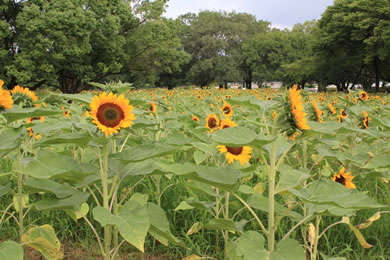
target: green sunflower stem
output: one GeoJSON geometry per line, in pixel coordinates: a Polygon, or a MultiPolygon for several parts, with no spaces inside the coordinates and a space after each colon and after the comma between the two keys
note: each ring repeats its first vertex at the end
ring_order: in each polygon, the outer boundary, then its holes
{"type": "MultiPolygon", "coordinates": [[[[228,247],[229,235],[229,231],[225,230],[224,233],[224,259],[227,260],[228,260],[228,247]]],[[[230,192],[226,192],[225,197],[225,206],[224,219],[229,219],[229,208],[230,192]]]]}
{"type": "MultiPolygon", "coordinates": [[[[275,223],[275,188],[276,166],[276,140],[274,140],[271,145],[270,166],[268,176],[268,181],[269,185],[268,196],[269,203],[268,212],[268,251],[272,253],[275,247],[275,230],[278,228],[274,225],[275,223]]],[[[279,119],[278,115],[274,120],[272,132],[272,136],[276,136],[277,132],[277,126],[279,119]]]]}
{"type": "MultiPolygon", "coordinates": [[[[115,226],[113,228],[113,248],[117,248],[119,244],[119,233],[118,228],[119,227],[115,226]]],[[[113,192],[113,213],[114,215],[118,215],[119,211],[117,193],[114,191],[113,192]]],[[[112,145],[112,153],[115,154],[117,150],[117,146],[116,141],[114,138],[112,145]]],[[[114,183],[118,186],[115,186],[117,190],[118,188],[119,190],[119,174],[117,174],[114,178],[114,183]]],[[[118,249],[113,257],[114,260],[115,260],[119,259],[118,254],[118,249]]],[[[114,187],[113,186],[113,191],[114,189],[114,187]]]]}
{"type": "MultiPolygon", "coordinates": [[[[106,141],[103,145],[103,153],[102,151],[103,160],[101,172],[102,189],[103,193],[103,207],[108,210],[109,210],[109,204],[108,183],[108,144],[106,141]]],[[[106,260],[110,260],[110,256],[111,234],[111,227],[107,225],[104,229],[104,249],[105,253],[104,258],[106,260]]]]}
{"type": "Polygon", "coordinates": [[[322,217],[318,216],[316,218],[315,234],[315,238],[313,252],[311,256],[311,260],[316,260],[317,258],[318,245],[319,237],[319,229],[321,218],[322,217]]]}
{"type": "Polygon", "coordinates": [[[275,185],[275,181],[276,151],[276,142],[274,141],[271,146],[270,170],[268,175],[269,187],[268,197],[269,201],[268,216],[268,249],[269,253],[274,251],[275,243],[275,229],[278,228],[274,226],[275,219],[274,214],[275,209],[274,206],[275,185]]]}
{"type": "Polygon", "coordinates": [[[23,179],[22,172],[21,174],[18,170],[17,177],[17,197],[19,212],[18,218],[19,224],[18,222],[19,230],[19,237],[21,243],[22,241],[22,237],[24,233],[24,223],[23,204],[23,200],[22,181],[22,177],[23,179]]]}

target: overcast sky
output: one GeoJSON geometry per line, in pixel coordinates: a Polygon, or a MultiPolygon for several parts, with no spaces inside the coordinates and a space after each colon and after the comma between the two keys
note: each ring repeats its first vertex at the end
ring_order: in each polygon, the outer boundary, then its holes
{"type": "Polygon", "coordinates": [[[218,11],[222,10],[230,12],[234,10],[237,12],[245,12],[255,15],[259,19],[271,22],[273,27],[282,28],[292,28],[294,24],[314,19],[320,19],[322,14],[326,9],[326,7],[333,4],[333,0],[169,0],[167,10],[164,16],[171,18],[175,18],[180,15],[190,12],[193,13],[197,13],[201,10],[205,10],[218,11]]]}

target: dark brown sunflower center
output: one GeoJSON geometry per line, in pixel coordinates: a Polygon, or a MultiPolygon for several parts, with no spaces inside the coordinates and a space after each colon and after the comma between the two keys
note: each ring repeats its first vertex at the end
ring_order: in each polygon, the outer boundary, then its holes
{"type": "Polygon", "coordinates": [[[229,146],[226,147],[228,152],[234,155],[240,155],[242,152],[243,151],[243,147],[227,147],[229,146]]]}
{"type": "Polygon", "coordinates": [[[32,117],[31,120],[32,121],[36,120],[40,120],[40,117],[32,117]]]}
{"type": "Polygon", "coordinates": [[[341,111],[341,115],[344,117],[348,115],[343,111],[341,111]]]}
{"type": "Polygon", "coordinates": [[[335,180],[336,182],[340,183],[345,186],[346,180],[344,177],[345,176],[340,175],[336,177],[335,180]]]}
{"type": "Polygon", "coordinates": [[[118,125],[124,118],[124,113],[120,106],[111,103],[107,103],[102,105],[98,108],[97,117],[100,123],[107,127],[114,127],[118,125]]]}
{"type": "Polygon", "coordinates": [[[150,111],[154,111],[154,109],[152,105],[150,107],[150,111]]]}
{"type": "Polygon", "coordinates": [[[217,122],[215,118],[210,118],[208,121],[208,125],[210,128],[214,128],[217,127],[217,122]]]}
{"type": "Polygon", "coordinates": [[[230,126],[226,124],[227,125],[223,125],[222,128],[223,129],[231,127],[230,126]]]}
{"type": "Polygon", "coordinates": [[[230,112],[230,107],[227,106],[223,108],[224,114],[229,114],[230,112]]]}

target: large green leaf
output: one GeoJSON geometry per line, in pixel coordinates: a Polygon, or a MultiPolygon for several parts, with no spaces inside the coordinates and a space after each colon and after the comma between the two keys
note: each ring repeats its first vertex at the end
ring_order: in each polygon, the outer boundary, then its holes
{"type": "Polygon", "coordinates": [[[7,128],[3,131],[1,132],[0,137],[0,152],[8,152],[14,149],[20,145],[21,140],[21,136],[26,133],[27,129],[23,127],[18,127],[20,128],[7,128]]]}
{"type": "Polygon", "coordinates": [[[148,203],[147,207],[148,215],[149,215],[150,221],[149,233],[155,238],[159,241],[166,246],[168,246],[168,242],[178,245],[185,248],[185,244],[174,236],[173,235],[170,231],[169,228],[169,222],[163,209],[162,209],[158,206],[157,205],[152,203],[148,203]]]}
{"type": "MultiPolygon", "coordinates": [[[[260,210],[266,212],[268,212],[269,208],[268,208],[269,203],[268,198],[267,198],[256,193],[254,193],[254,194],[248,197],[247,202],[252,208],[260,210]]],[[[288,213],[288,215],[292,217],[295,221],[299,221],[302,219],[301,215],[293,211],[289,211],[288,208],[286,208],[281,205],[275,201],[274,204],[276,214],[281,215],[288,213]]]]}
{"type": "Polygon", "coordinates": [[[381,168],[385,168],[390,167],[390,154],[378,154],[367,163],[364,167],[365,168],[372,169],[381,168]]]}
{"type": "Polygon", "coordinates": [[[220,144],[224,144],[225,145],[234,147],[246,145],[254,141],[257,135],[250,129],[243,127],[238,126],[236,127],[231,127],[216,131],[212,134],[211,138],[216,142],[220,144]]]}
{"type": "Polygon", "coordinates": [[[280,175],[279,181],[276,186],[275,191],[277,193],[284,192],[288,190],[290,188],[294,188],[298,186],[304,182],[304,181],[310,177],[310,175],[309,174],[302,171],[295,170],[290,167],[291,166],[283,165],[279,170],[279,177],[280,175]]]}
{"type": "Polygon", "coordinates": [[[88,136],[86,134],[74,133],[71,133],[67,134],[62,134],[58,136],[40,139],[37,143],[36,141],[35,145],[36,147],[49,146],[55,144],[76,144],[81,146],[85,146],[88,144],[89,140],[88,136]]]}
{"type": "Polygon", "coordinates": [[[23,260],[24,258],[24,253],[23,246],[20,244],[16,242],[12,241],[5,241],[0,244],[0,260],[11,260],[9,259],[16,260],[23,260]]]}
{"type": "Polygon", "coordinates": [[[351,216],[355,215],[356,211],[355,209],[349,209],[343,208],[333,205],[325,204],[321,204],[305,203],[307,210],[307,215],[315,215],[336,216],[351,216]]]}
{"type": "Polygon", "coordinates": [[[60,184],[51,180],[42,179],[38,179],[31,177],[29,179],[28,177],[24,183],[24,186],[27,191],[34,192],[49,192],[55,194],[57,198],[64,198],[69,196],[79,191],[67,183],[60,184]]]}
{"type": "Polygon", "coordinates": [[[179,175],[185,175],[190,178],[203,182],[214,185],[227,188],[231,187],[237,183],[240,176],[240,171],[235,169],[230,168],[218,167],[210,167],[192,164],[190,163],[178,164],[180,163],[168,163],[164,161],[155,161],[156,165],[159,166],[160,170],[172,173],[179,175]]]}
{"type": "Polygon", "coordinates": [[[29,118],[31,117],[48,116],[60,114],[64,111],[59,110],[55,110],[46,108],[41,108],[37,107],[39,108],[16,108],[2,112],[2,117],[3,115],[6,119],[8,123],[10,123],[17,120],[29,118]]]}
{"type": "Polygon", "coordinates": [[[93,95],[89,94],[55,94],[58,96],[62,98],[64,98],[70,100],[77,101],[81,103],[88,104],[92,101],[93,97],[93,95]]]}
{"type": "Polygon", "coordinates": [[[71,196],[64,199],[48,199],[50,198],[40,200],[40,201],[30,204],[30,206],[34,206],[37,210],[65,210],[69,209],[77,211],[79,211],[82,204],[87,200],[90,195],[89,193],[78,192],[71,195],[71,196]]]}
{"type": "Polygon", "coordinates": [[[305,132],[305,135],[315,134],[319,134],[327,136],[332,136],[336,135],[338,130],[342,127],[342,124],[341,124],[337,122],[330,122],[322,123],[311,121],[309,121],[308,124],[311,128],[309,131],[305,132]]]}
{"type": "Polygon", "coordinates": [[[232,220],[228,219],[212,219],[207,223],[203,225],[204,228],[212,230],[220,230],[237,231],[236,223],[232,220]]]}
{"type": "Polygon", "coordinates": [[[100,223],[104,227],[108,225],[116,225],[122,237],[128,242],[134,246],[141,251],[144,252],[144,248],[145,238],[149,229],[150,225],[150,221],[148,212],[146,207],[141,207],[137,202],[132,200],[128,200],[123,206],[120,211],[118,215],[113,215],[106,209],[102,207],[94,207],[93,212],[94,219],[100,223]]]}
{"type": "Polygon", "coordinates": [[[28,230],[27,233],[22,236],[21,241],[26,245],[39,251],[47,259],[52,260],[63,259],[63,254],[61,250],[61,246],[59,241],[54,230],[51,226],[46,224],[41,226],[33,227],[28,230]]]}
{"type": "Polygon", "coordinates": [[[173,153],[179,149],[179,147],[174,145],[170,145],[161,143],[158,143],[154,144],[150,144],[140,145],[132,147],[128,147],[124,149],[121,153],[117,154],[115,157],[128,162],[134,162],[141,161],[152,158],[164,156],[173,153]]]}
{"type": "Polygon", "coordinates": [[[299,190],[293,189],[289,189],[293,194],[305,201],[315,204],[328,204],[337,206],[343,208],[359,209],[383,207],[383,206],[367,196],[365,194],[354,189],[348,189],[339,183],[333,181],[327,180],[318,180],[320,181],[315,181],[310,184],[304,189],[299,190]]]}
{"type": "Polygon", "coordinates": [[[305,260],[305,252],[301,245],[297,241],[292,239],[288,239],[280,241],[276,246],[275,251],[271,253],[264,248],[265,240],[263,236],[258,233],[254,231],[247,231],[240,237],[237,243],[236,254],[237,256],[241,257],[245,260],[257,260],[261,259],[268,260],[288,260],[292,259],[297,260],[305,260]]]}
{"type": "Polygon", "coordinates": [[[51,150],[47,151],[43,151],[32,161],[22,170],[22,173],[39,179],[48,179],[54,177],[60,177],[75,181],[83,180],[86,176],[99,173],[99,171],[97,167],[91,164],[84,163],[80,163],[75,160],[69,155],[61,154],[51,150]]]}

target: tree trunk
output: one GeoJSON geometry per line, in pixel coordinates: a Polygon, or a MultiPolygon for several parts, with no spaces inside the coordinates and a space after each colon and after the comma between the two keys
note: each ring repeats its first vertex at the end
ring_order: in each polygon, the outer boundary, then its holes
{"type": "Polygon", "coordinates": [[[69,94],[79,93],[82,89],[82,85],[80,80],[65,76],[61,76],[60,79],[60,90],[64,93],[71,93],[69,94]]]}
{"type": "Polygon", "coordinates": [[[381,66],[379,57],[376,56],[374,59],[374,63],[375,77],[375,91],[378,92],[379,92],[380,76],[381,72],[380,74],[381,66]]]}

